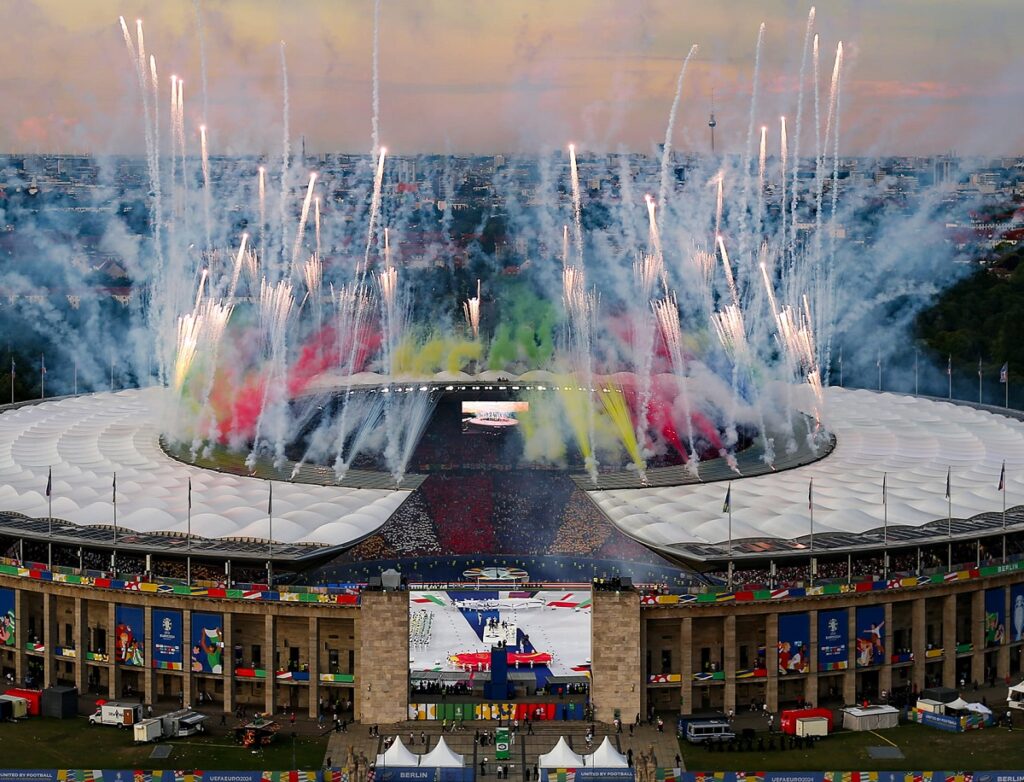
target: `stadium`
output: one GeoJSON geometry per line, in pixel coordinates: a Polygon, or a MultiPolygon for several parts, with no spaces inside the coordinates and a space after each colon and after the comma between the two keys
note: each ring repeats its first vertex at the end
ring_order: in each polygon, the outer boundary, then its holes
{"type": "Polygon", "coordinates": [[[39,686],[63,683],[112,696],[137,692],[149,702],[207,699],[231,712],[240,704],[286,705],[315,715],[326,699],[369,723],[441,718],[440,699],[463,699],[482,717],[491,704],[509,703],[552,718],[583,719],[593,703],[597,719],[611,721],[613,711],[674,713],[759,703],[846,703],[966,681],[994,681],[1020,674],[1024,632],[1024,579],[1021,563],[1024,426],[1013,412],[914,396],[828,388],[827,448],[799,447],[767,467],[753,444],[739,452],[735,470],[722,460],[704,462],[697,478],[677,464],[652,465],[644,481],[625,469],[602,472],[596,487],[580,461],[561,469],[510,463],[507,449],[522,396],[543,400],[547,379],[465,378],[436,377],[409,384],[407,392],[432,395],[432,412],[401,482],[369,463],[351,469],[340,485],[330,469],[292,462],[248,466],[217,451],[190,460],[161,439],[157,388],[85,395],[5,407],[0,417],[2,447],[0,615],[7,616],[0,651],[3,674],[39,686]],[[495,619],[506,627],[511,681],[500,693],[489,683],[495,619]],[[570,689],[569,701],[552,702],[558,687],[570,689]]]}

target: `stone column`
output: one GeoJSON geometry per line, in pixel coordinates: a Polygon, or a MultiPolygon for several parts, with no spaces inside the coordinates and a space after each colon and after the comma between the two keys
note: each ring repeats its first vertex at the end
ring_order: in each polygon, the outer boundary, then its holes
{"type": "MultiPolygon", "coordinates": [[[[408,719],[409,681],[408,669],[409,595],[403,591],[364,591],[361,596],[360,616],[357,622],[357,674],[354,690],[355,708],[362,722],[368,724],[387,724],[400,722],[408,719]]],[[[632,612],[625,601],[614,601],[610,607],[603,598],[611,594],[594,591],[592,631],[595,638],[602,632],[619,629],[615,624],[629,623],[621,632],[629,637],[634,660],[617,656],[616,643],[608,643],[608,650],[615,658],[610,662],[596,643],[593,648],[594,687],[601,695],[594,698],[595,703],[608,709],[607,721],[611,721],[611,709],[616,697],[601,687],[602,682],[613,687],[614,673],[604,675],[606,666],[613,671],[616,665],[630,668],[628,681],[633,687],[637,711],[639,703],[639,601],[635,592],[623,593],[622,598],[632,598],[632,612]]],[[[624,681],[627,675],[624,670],[620,675],[624,681]]],[[[599,714],[598,719],[604,721],[605,717],[599,714]]]]}
{"type": "Polygon", "coordinates": [[[267,659],[264,665],[266,674],[265,685],[265,711],[271,714],[276,714],[275,701],[276,667],[276,641],[275,637],[276,621],[276,616],[268,612],[265,617],[264,647],[267,659]]]}
{"type": "Polygon", "coordinates": [[[319,659],[320,645],[319,622],[318,618],[314,616],[309,618],[308,623],[309,648],[308,659],[309,681],[308,685],[309,716],[315,719],[318,715],[318,709],[320,688],[319,684],[319,659]]]}
{"type": "Polygon", "coordinates": [[[24,683],[26,671],[26,653],[25,648],[27,641],[27,602],[25,598],[25,592],[19,588],[15,588],[14,592],[15,608],[15,676],[19,685],[24,683]]]}
{"type": "Polygon", "coordinates": [[[957,646],[956,631],[956,596],[951,594],[942,598],[943,602],[942,615],[943,619],[942,638],[944,652],[942,681],[942,685],[956,689],[958,685],[956,678],[956,650],[957,646]]]}
{"type": "Polygon", "coordinates": [[[769,709],[774,713],[778,708],[778,687],[779,681],[778,658],[778,613],[767,613],[766,618],[765,646],[767,675],[765,685],[765,699],[769,709]]]}
{"type": "Polygon", "coordinates": [[[234,665],[235,667],[233,628],[233,614],[225,612],[222,619],[224,638],[223,673],[223,711],[229,714],[235,710],[235,688],[234,665]]]}
{"type": "Polygon", "coordinates": [[[87,665],[85,657],[87,649],[86,637],[87,629],[87,607],[83,597],[75,596],[74,601],[73,636],[76,657],[75,668],[75,685],[80,694],[85,694],[87,685],[87,665]]]}
{"type": "Polygon", "coordinates": [[[1009,646],[1010,640],[1010,630],[1012,619],[1012,607],[1010,601],[1010,587],[1003,587],[1004,597],[1004,637],[1002,642],[998,649],[996,656],[996,676],[1001,684],[1009,675],[1010,650],[1009,646]]]}
{"type": "Polygon", "coordinates": [[[728,710],[735,710],[736,704],[736,673],[737,667],[736,660],[737,656],[736,633],[736,615],[731,612],[725,615],[723,631],[724,651],[723,667],[725,679],[724,686],[724,709],[728,714],[728,710]]]}
{"type": "Polygon", "coordinates": [[[121,669],[116,660],[117,641],[116,634],[116,606],[115,602],[108,602],[107,607],[107,640],[106,651],[108,659],[108,698],[112,700],[120,699],[121,687],[121,669]]]}
{"type": "Polygon", "coordinates": [[[184,660],[182,682],[182,703],[192,703],[194,691],[194,676],[192,670],[192,610],[186,607],[182,612],[182,620],[183,648],[184,660]]]}
{"type": "MultiPolygon", "coordinates": [[[[692,616],[688,615],[682,618],[680,625],[680,700],[682,713],[694,713],[692,696],[693,690],[693,666],[692,661],[693,657],[692,636],[692,616]]],[[[633,715],[623,713],[623,721],[629,720],[633,715]]]]}
{"type": "Polygon", "coordinates": [[[845,704],[853,704],[857,702],[856,638],[856,608],[852,606],[847,609],[847,625],[848,653],[847,668],[843,676],[843,698],[845,704]]]}
{"type": "Polygon", "coordinates": [[[892,668],[891,659],[893,651],[893,605],[890,601],[884,604],[884,631],[883,639],[885,654],[883,663],[879,673],[879,695],[883,689],[888,693],[892,691],[892,668]]]}
{"type": "Polygon", "coordinates": [[[971,641],[972,645],[971,664],[971,680],[980,684],[984,680],[985,666],[985,590],[979,589],[971,594],[971,641]]]}
{"type": "Polygon", "coordinates": [[[808,611],[809,621],[809,639],[807,652],[808,658],[808,673],[805,678],[805,689],[804,700],[816,705],[818,700],[818,611],[816,609],[808,611]]]}
{"type": "Polygon", "coordinates": [[[912,605],[912,637],[911,635],[913,659],[912,682],[919,692],[923,690],[925,685],[927,639],[926,616],[926,598],[922,597],[913,600],[912,605]]]}
{"type": "Polygon", "coordinates": [[[144,628],[145,638],[144,667],[142,671],[144,699],[147,704],[154,705],[156,697],[156,675],[153,665],[154,646],[152,612],[152,606],[147,604],[144,608],[144,628]]]}
{"type": "Polygon", "coordinates": [[[56,606],[57,600],[56,595],[49,591],[43,592],[43,634],[44,656],[44,673],[43,678],[44,688],[56,685],[55,666],[55,649],[59,636],[58,622],[56,612],[56,606]]]}

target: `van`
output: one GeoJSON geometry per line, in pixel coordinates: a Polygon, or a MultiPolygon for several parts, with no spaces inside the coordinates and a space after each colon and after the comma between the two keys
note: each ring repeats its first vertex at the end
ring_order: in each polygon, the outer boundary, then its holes
{"type": "Polygon", "coordinates": [[[691,743],[697,744],[704,743],[716,743],[732,741],[736,736],[728,722],[722,721],[697,721],[686,724],[685,738],[691,743]]]}

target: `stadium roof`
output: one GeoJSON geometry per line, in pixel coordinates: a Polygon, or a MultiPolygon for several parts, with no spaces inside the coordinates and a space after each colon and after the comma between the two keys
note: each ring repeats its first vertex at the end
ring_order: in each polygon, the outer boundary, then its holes
{"type": "MultiPolygon", "coordinates": [[[[268,539],[268,481],[197,468],[168,457],[160,447],[158,423],[161,389],[149,388],[66,398],[8,409],[0,415],[0,510],[44,519],[48,516],[46,491],[48,471],[52,468],[53,516],[82,526],[105,526],[113,524],[113,475],[117,473],[117,521],[119,528],[145,533],[170,531],[185,534],[187,526],[190,478],[192,487],[192,533],[206,538],[268,539]]],[[[297,484],[275,481],[273,492],[273,535],[274,541],[338,546],[359,540],[377,530],[409,495],[408,491],[297,484]]]]}
{"type": "MultiPolygon", "coordinates": [[[[813,478],[813,524],[815,552],[881,546],[885,518],[881,484],[886,480],[890,546],[946,539],[950,526],[954,538],[1002,532],[1002,497],[997,488],[1003,460],[1006,464],[1007,524],[1024,524],[1024,510],[1013,506],[1024,503],[1024,421],[965,405],[911,396],[828,388],[825,425],[838,439],[834,451],[819,461],[775,473],[746,478],[734,476],[731,493],[733,550],[737,556],[808,552],[811,527],[809,488],[813,478]],[[947,471],[950,476],[950,504],[946,498],[947,471]]],[[[606,515],[626,533],[651,547],[688,558],[719,559],[728,554],[728,515],[724,510],[725,482],[647,488],[591,491],[590,495],[606,515]]]]}

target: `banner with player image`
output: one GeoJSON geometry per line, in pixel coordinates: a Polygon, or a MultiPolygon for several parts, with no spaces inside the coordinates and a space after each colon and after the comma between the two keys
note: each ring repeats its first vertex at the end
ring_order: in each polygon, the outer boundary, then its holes
{"type": "Polygon", "coordinates": [[[884,606],[862,606],[856,609],[856,667],[867,667],[884,664],[886,655],[884,626],[885,622],[885,611],[884,606]]]}
{"type": "Polygon", "coordinates": [[[144,609],[140,607],[116,605],[115,610],[115,633],[114,656],[115,662],[119,664],[141,667],[145,665],[145,642],[144,609]]]}
{"type": "Polygon", "coordinates": [[[192,613],[191,642],[191,671],[199,673],[221,674],[223,670],[223,660],[224,638],[222,614],[200,613],[192,613]]]}
{"type": "Polygon", "coordinates": [[[827,671],[844,670],[848,668],[849,648],[848,614],[846,609],[818,611],[818,665],[819,671],[827,671]]]}
{"type": "Polygon", "coordinates": [[[991,647],[998,646],[1005,642],[1006,630],[1005,601],[1005,590],[1001,587],[986,590],[984,599],[985,607],[985,622],[984,626],[985,636],[985,647],[991,647]]]}
{"type": "Polygon", "coordinates": [[[1010,630],[1011,634],[1010,639],[1013,642],[1017,642],[1024,641],[1024,584],[1015,584],[1011,586],[1010,598],[1010,630]]]}
{"type": "Polygon", "coordinates": [[[790,674],[807,673],[809,669],[809,614],[804,612],[789,614],[780,614],[778,618],[778,666],[780,674],[790,674]]]}
{"type": "Polygon", "coordinates": [[[7,646],[14,647],[16,643],[15,633],[16,627],[15,604],[15,590],[4,588],[0,590],[0,646],[7,646]]]}

